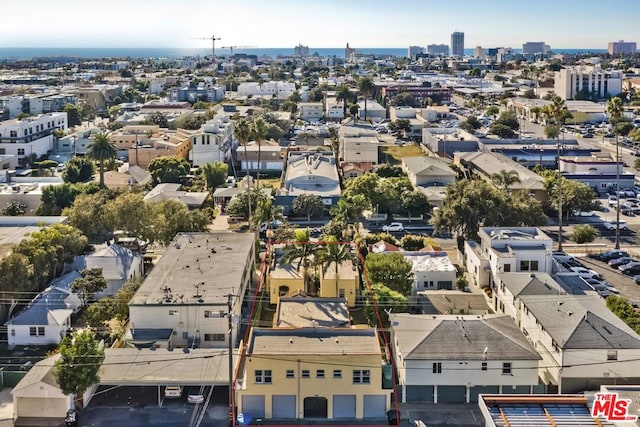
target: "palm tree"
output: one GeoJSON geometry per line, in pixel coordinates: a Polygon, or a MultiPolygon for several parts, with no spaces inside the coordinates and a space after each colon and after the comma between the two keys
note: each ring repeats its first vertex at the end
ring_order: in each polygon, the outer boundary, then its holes
{"type": "Polygon", "coordinates": [[[245,159],[246,165],[246,173],[249,197],[248,209],[248,219],[250,225],[251,223],[251,179],[249,175],[249,164],[247,152],[247,145],[251,137],[251,128],[249,122],[244,118],[240,118],[235,124],[233,132],[235,137],[238,141],[240,145],[244,146],[245,159]]]}
{"type": "Polygon", "coordinates": [[[490,178],[495,185],[501,187],[506,191],[508,190],[510,186],[516,183],[520,183],[521,181],[517,171],[513,170],[507,170],[503,169],[498,172],[491,174],[490,178]]]}
{"type": "Polygon", "coordinates": [[[266,137],[268,132],[267,127],[267,122],[261,117],[259,117],[254,120],[253,125],[251,128],[251,132],[252,136],[258,147],[258,154],[257,177],[257,183],[256,187],[259,188],[260,186],[261,155],[261,147],[262,143],[266,137]]]}
{"type": "Polygon", "coordinates": [[[338,242],[335,236],[328,236],[325,245],[318,250],[318,260],[322,267],[324,275],[333,263],[335,270],[335,296],[339,298],[339,266],[344,262],[354,260],[354,255],[349,244],[342,244],[338,242]]]}
{"type": "Polygon", "coordinates": [[[337,87],[336,96],[336,101],[342,101],[343,105],[343,118],[347,118],[347,108],[348,104],[353,98],[353,93],[348,85],[342,84],[337,87]]]}
{"type": "Polygon", "coordinates": [[[373,81],[370,77],[365,77],[360,79],[358,83],[358,88],[361,94],[363,95],[365,103],[364,106],[364,119],[367,120],[367,101],[368,97],[372,95],[375,89],[375,85],[373,81]]]}
{"type": "Polygon", "coordinates": [[[262,223],[267,223],[267,229],[271,229],[274,221],[284,221],[283,208],[282,206],[274,206],[272,199],[265,199],[259,201],[254,215],[252,221],[255,227],[259,228],[262,223]]]}
{"type": "MultiPolygon", "coordinates": [[[[619,188],[620,158],[619,151],[619,124],[623,117],[624,111],[622,100],[618,97],[614,97],[607,101],[606,106],[610,118],[610,122],[614,130],[616,145],[616,193],[618,196],[619,188]]],[[[620,218],[620,203],[616,203],[616,222],[615,245],[615,249],[620,249],[620,232],[619,228],[620,218]]]]}
{"type": "Polygon", "coordinates": [[[114,159],[117,154],[117,149],[115,145],[111,140],[109,134],[105,133],[100,133],[95,135],[92,142],[87,146],[86,155],[95,161],[99,161],[100,187],[104,188],[104,165],[105,161],[114,159]]]}
{"type": "Polygon", "coordinates": [[[311,259],[317,251],[317,245],[310,243],[310,233],[308,229],[295,229],[295,239],[284,248],[284,254],[280,261],[280,265],[290,265],[297,261],[296,268],[298,272],[302,266],[303,268],[304,286],[306,293],[312,293],[310,287],[310,278],[308,274],[308,269],[311,265],[311,259]]]}

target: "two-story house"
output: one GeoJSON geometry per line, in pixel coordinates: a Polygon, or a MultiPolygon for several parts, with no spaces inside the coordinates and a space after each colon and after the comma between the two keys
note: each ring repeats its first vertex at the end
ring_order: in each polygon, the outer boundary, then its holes
{"type": "Polygon", "coordinates": [[[456,179],[457,175],[449,166],[446,162],[436,157],[406,157],[402,158],[402,169],[407,175],[414,187],[425,186],[436,186],[443,187],[454,184],[456,179]]]}
{"type": "Polygon", "coordinates": [[[508,316],[498,315],[417,315],[402,313],[389,315],[391,327],[391,337],[400,390],[403,402],[460,403],[476,402],[480,393],[530,393],[539,387],[537,371],[540,358],[533,347],[508,316]]]}
{"type": "Polygon", "coordinates": [[[246,344],[246,354],[241,363],[236,389],[238,412],[257,418],[284,420],[319,418],[334,420],[345,419],[384,419],[391,403],[392,384],[387,381],[383,385],[384,354],[381,350],[376,329],[361,329],[309,327],[305,328],[254,328],[246,344]]]}
{"type": "Polygon", "coordinates": [[[592,295],[522,295],[518,298],[520,303],[520,327],[542,358],[540,365],[539,376],[543,382],[560,393],[575,393],[585,390],[596,389],[604,384],[638,384],[640,380],[640,371],[637,366],[640,355],[640,336],[609,310],[600,297],[592,295]]]}
{"type": "Polygon", "coordinates": [[[412,289],[412,293],[415,294],[420,291],[429,290],[453,290],[455,287],[457,271],[448,256],[446,252],[402,252],[405,258],[412,263],[413,282],[412,289]]]}
{"type": "MultiPolygon", "coordinates": [[[[227,315],[239,319],[245,295],[251,288],[255,274],[255,237],[252,233],[246,234],[214,232],[208,233],[179,233],[167,248],[165,253],[129,302],[130,318],[130,330],[125,340],[132,345],[141,342],[147,343],[157,341],[172,347],[224,347],[228,345],[229,333],[227,315]],[[231,313],[227,313],[229,300],[232,306],[231,313]]],[[[231,334],[232,344],[235,344],[235,334],[231,334]]]]}

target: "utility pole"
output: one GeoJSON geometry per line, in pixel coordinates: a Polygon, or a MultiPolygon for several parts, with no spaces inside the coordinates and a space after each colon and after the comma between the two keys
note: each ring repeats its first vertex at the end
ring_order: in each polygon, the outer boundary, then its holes
{"type": "MultiPolygon", "coordinates": [[[[560,171],[560,158],[561,144],[559,143],[557,147],[557,159],[558,181],[558,194],[559,198],[558,205],[558,250],[561,251],[563,250],[562,245],[563,236],[562,235],[562,219],[563,214],[562,209],[562,179],[562,175],[560,171]]],[[[564,132],[562,126],[561,129],[563,142],[564,144],[564,132]]]]}
{"type": "Polygon", "coordinates": [[[231,294],[227,294],[227,307],[228,329],[228,371],[229,381],[228,385],[229,389],[229,419],[232,425],[234,425],[235,415],[235,404],[234,399],[235,395],[234,391],[233,364],[233,317],[232,313],[233,303],[233,298],[238,296],[230,293],[231,294]]]}

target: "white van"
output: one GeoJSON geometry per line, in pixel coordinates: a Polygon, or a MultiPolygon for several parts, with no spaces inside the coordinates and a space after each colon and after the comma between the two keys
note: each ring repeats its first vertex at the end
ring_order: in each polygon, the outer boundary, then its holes
{"type": "Polygon", "coordinates": [[[182,396],[182,386],[166,386],[165,388],[165,392],[164,394],[165,398],[178,398],[182,396]]]}

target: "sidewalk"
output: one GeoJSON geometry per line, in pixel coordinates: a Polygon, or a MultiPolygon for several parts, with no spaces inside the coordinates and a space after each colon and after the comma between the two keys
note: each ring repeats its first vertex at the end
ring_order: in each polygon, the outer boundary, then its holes
{"type": "Polygon", "coordinates": [[[13,402],[10,388],[5,388],[0,391],[0,427],[9,427],[13,426],[13,402]]]}

